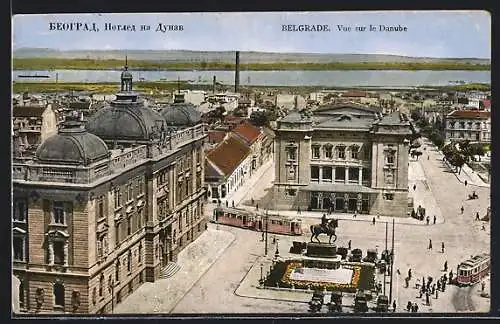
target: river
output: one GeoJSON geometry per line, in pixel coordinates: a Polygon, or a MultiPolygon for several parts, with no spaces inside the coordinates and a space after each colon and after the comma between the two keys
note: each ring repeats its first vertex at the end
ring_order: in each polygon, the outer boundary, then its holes
{"type": "MultiPolygon", "coordinates": [[[[280,71],[240,71],[240,85],[263,86],[313,86],[336,87],[404,87],[427,86],[439,86],[454,85],[449,81],[463,81],[467,83],[491,83],[491,71],[435,71],[421,70],[417,71],[397,70],[367,70],[303,71],[278,70],[280,71]]],[[[37,71],[13,70],[13,82],[56,82],[56,78],[60,82],[96,83],[119,81],[121,71],[105,70],[71,70],[37,71]],[[19,75],[48,75],[50,78],[19,78],[19,75]]],[[[174,81],[178,79],[192,83],[209,84],[213,82],[213,76],[217,77],[217,81],[225,85],[230,85],[234,83],[234,71],[131,71],[135,80],[152,81],[174,81]]]]}

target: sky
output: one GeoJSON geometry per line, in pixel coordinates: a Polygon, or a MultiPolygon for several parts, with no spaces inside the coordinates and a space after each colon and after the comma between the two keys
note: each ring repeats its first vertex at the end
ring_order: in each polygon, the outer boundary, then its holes
{"type": "Polygon", "coordinates": [[[95,14],[19,15],[13,16],[13,50],[28,47],[57,49],[62,50],[148,50],[252,51],[267,52],[385,54],[425,57],[482,58],[491,59],[491,15],[485,11],[409,11],[377,12],[359,11],[355,12],[291,12],[201,13],[95,14]],[[100,32],[49,31],[49,22],[78,22],[95,23],[100,32]],[[291,32],[282,30],[282,25],[319,25],[329,25],[330,32],[291,32]],[[104,31],[105,23],[136,26],[136,32],[114,31],[104,31]],[[182,31],[164,33],[155,31],[159,23],[184,26],[182,31]],[[379,30],[380,24],[388,26],[402,26],[407,28],[407,32],[384,32],[379,30]],[[374,25],[377,31],[355,31],[355,26],[369,26],[374,25]],[[352,27],[351,32],[339,32],[336,25],[343,25],[352,27]],[[141,25],[149,25],[151,29],[147,31],[139,31],[141,25]]]}

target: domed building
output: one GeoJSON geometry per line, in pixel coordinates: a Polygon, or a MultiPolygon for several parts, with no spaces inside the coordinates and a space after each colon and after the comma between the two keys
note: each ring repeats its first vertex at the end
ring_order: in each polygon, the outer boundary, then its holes
{"type": "Polygon", "coordinates": [[[168,127],[171,128],[181,128],[193,126],[201,122],[201,113],[198,111],[196,106],[190,103],[185,102],[184,94],[176,94],[174,97],[174,103],[167,106],[161,110],[161,114],[165,120],[168,127]]]}
{"type": "Polygon", "coordinates": [[[83,123],[73,119],[67,119],[62,128],[58,130],[58,134],[52,136],[42,143],[38,148],[36,152],[36,161],[40,163],[47,164],[82,165],[86,166],[109,157],[110,153],[104,141],[97,136],[90,133],[83,127],[83,123]]]}
{"type": "Polygon", "coordinates": [[[138,98],[137,94],[132,89],[132,76],[126,65],[124,70],[121,75],[121,91],[116,94],[116,99],[108,105],[97,111],[88,121],[86,126],[89,132],[98,136],[106,142],[129,141],[149,141],[153,139],[159,139],[166,128],[165,121],[162,116],[144,105],[144,101],[138,98]]]}

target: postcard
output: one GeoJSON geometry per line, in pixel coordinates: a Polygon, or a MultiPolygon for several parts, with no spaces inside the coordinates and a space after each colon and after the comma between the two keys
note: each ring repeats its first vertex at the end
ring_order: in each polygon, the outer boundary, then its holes
{"type": "Polygon", "coordinates": [[[14,316],[123,315],[275,314],[334,316],[344,313],[356,315],[394,313],[405,317],[423,313],[485,313],[490,311],[491,17],[487,11],[334,11],[330,12],[234,12],[17,15],[13,17],[12,124],[12,307],[14,316]]]}

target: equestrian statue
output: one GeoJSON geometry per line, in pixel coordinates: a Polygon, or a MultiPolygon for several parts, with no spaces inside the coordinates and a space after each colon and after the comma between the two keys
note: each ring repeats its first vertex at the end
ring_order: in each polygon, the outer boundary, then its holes
{"type": "Polygon", "coordinates": [[[334,242],[336,241],[337,237],[335,233],[335,230],[338,226],[338,220],[336,219],[332,219],[328,220],[325,213],[324,215],[323,213],[322,222],[323,223],[315,225],[311,225],[310,228],[312,234],[311,238],[311,242],[313,242],[314,237],[318,242],[318,243],[322,243],[321,242],[318,237],[321,234],[327,234],[329,237],[329,243],[332,243],[332,237],[334,238],[333,241],[334,242]]]}

